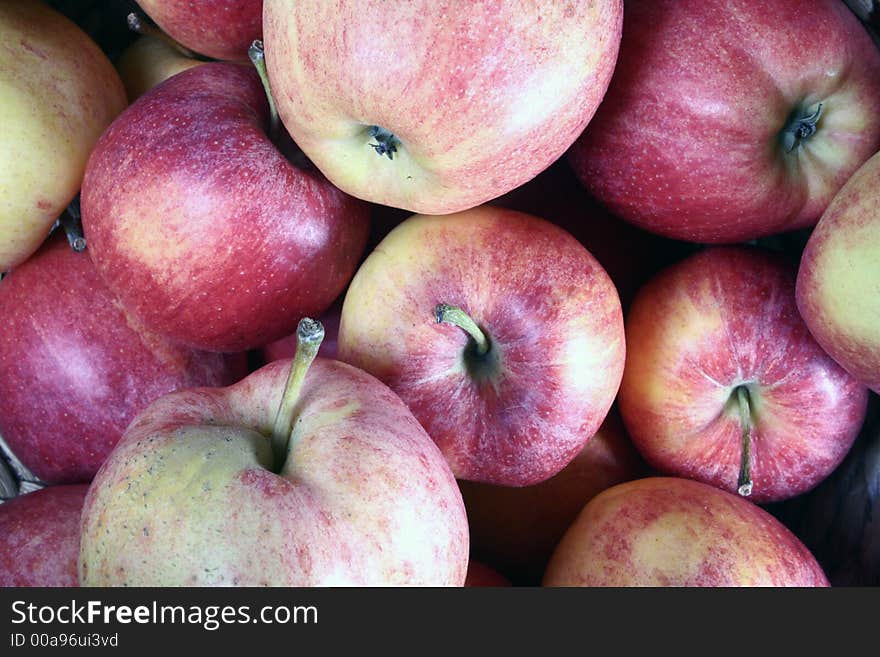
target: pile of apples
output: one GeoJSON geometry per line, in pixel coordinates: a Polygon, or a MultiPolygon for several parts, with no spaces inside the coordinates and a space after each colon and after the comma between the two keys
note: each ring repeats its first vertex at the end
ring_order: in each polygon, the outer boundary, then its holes
{"type": "MultiPolygon", "coordinates": [[[[880,428],[873,415],[880,389],[880,54],[870,5],[833,0],[579,0],[562,1],[196,0],[4,0],[0,13],[0,435],[19,476],[0,512],[0,584],[25,586],[825,586],[836,584],[836,568],[783,511],[836,480],[837,509],[848,505],[840,465],[880,428]]],[[[878,549],[880,534],[837,528],[851,552],[878,549]]]]}

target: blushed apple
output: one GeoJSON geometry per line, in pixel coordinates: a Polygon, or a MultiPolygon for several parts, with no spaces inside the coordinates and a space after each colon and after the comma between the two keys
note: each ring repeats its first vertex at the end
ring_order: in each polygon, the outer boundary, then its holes
{"type": "Polygon", "coordinates": [[[96,141],[110,123],[126,106],[125,90],[111,62],[94,41],[76,24],[44,3],[30,0],[10,0],[0,3],[0,113],[0,215],[0,272],[5,272],[20,264],[36,251],[48,235],[54,223],[79,191],[88,157],[96,141]]]}
{"type": "Polygon", "coordinates": [[[199,351],[179,346],[141,327],[102,283],[87,254],[73,252],[62,234],[56,232],[33,256],[0,281],[0,314],[3,318],[3,329],[0,333],[0,433],[20,461],[41,480],[48,483],[88,483],[122,435],[129,422],[152,401],[173,390],[198,386],[231,384],[246,374],[243,358],[199,351]]]}
{"type": "Polygon", "coordinates": [[[0,587],[78,587],[77,561],[79,553],[80,517],[88,487],[84,484],[52,486],[14,497],[0,505],[0,587]]]}
{"type": "Polygon", "coordinates": [[[621,32],[622,0],[607,0],[536,4],[523,1],[476,3],[430,0],[406,3],[371,0],[346,0],[330,4],[316,0],[265,0],[263,31],[269,77],[283,124],[308,157],[340,189],[371,202],[427,214],[447,214],[480,205],[526,182],[559,158],[585,128],[602,99],[614,69],[621,32]]]}
{"type": "Polygon", "coordinates": [[[539,585],[547,563],[560,539],[588,501],[607,488],[645,475],[649,470],[633,446],[616,411],[612,409],[601,426],[569,464],[553,477],[535,485],[522,487],[500,486],[464,481],[458,481],[468,515],[472,554],[494,566],[519,585],[539,585]]]}
{"type": "Polygon", "coordinates": [[[760,507],[741,497],[702,483],[686,479],[666,477],[649,477],[617,485],[605,490],[587,504],[562,539],[548,565],[543,582],[544,586],[624,587],[828,587],[827,577],[813,555],[782,523],[760,507]]]}
{"type": "Polygon", "coordinates": [[[817,342],[845,369],[875,392],[880,393],[880,152],[862,166],[837,194],[812,233],[802,254],[797,280],[797,302],[800,313],[817,342]]]}
{"type": "Polygon", "coordinates": [[[457,478],[504,485],[530,485],[551,477],[571,461],[604,420],[617,393],[625,356],[622,310],[616,288],[597,260],[566,231],[538,217],[486,205],[453,215],[438,216],[414,215],[393,229],[360,266],[345,294],[338,337],[339,358],[375,375],[400,395],[446,456],[457,478]]]}
{"type": "Polygon", "coordinates": [[[339,361],[315,358],[324,332],[319,323],[304,318],[299,325],[295,360],[272,362],[231,387],[195,389],[173,393],[158,400],[133,421],[119,445],[92,482],[84,507],[79,572],[83,586],[145,585],[150,586],[337,586],[386,585],[463,586],[469,559],[468,519],[454,478],[445,459],[400,399],[373,376],[339,361]]]}
{"type": "Polygon", "coordinates": [[[627,360],[618,400],[623,419],[633,442],[652,467],[663,473],[700,480],[731,492],[749,495],[756,502],[783,501],[812,489],[838,466],[852,445],[866,417],[868,390],[830,358],[811,336],[795,305],[796,262],[781,255],[745,247],[710,247],[664,270],[639,291],[626,318],[627,360]]]}
{"type": "Polygon", "coordinates": [[[570,150],[571,162],[586,187],[619,217],[668,237],[704,243],[741,242],[815,225],[836,192],[865,160],[880,148],[880,52],[857,17],[838,0],[633,0],[625,3],[624,28],[618,63],[610,87],[595,117],[570,150]]]}
{"type": "Polygon", "coordinates": [[[511,581],[497,571],[484,563],[471,559],[469,563],[464,587],[501,587],[511,586],[511,581]]]}
{"type": "Polygon", "coordinates": [[[292,333],[301,317],[321,315],[344,290],[361,259],[369,229],[368,205],[339,191],[314,169],[293,165],[268,136],[269,108],[260,78],[252,66],[212,62],[184,71],[140,97],[107,129],[90,157],[81,194],[82,220],[90,254],[101,277],[130,312],[155,332],[195,348],[231,352],[256,348],[292,333]]]}
{"type": "Polygon", "coordinates": [[[252,42],[261,37],[263,0],[136,0],[138,4],[161,29],[180,44],[200,54],[214,59],[244,62],[248,60],[248,49],[252,42]]]}

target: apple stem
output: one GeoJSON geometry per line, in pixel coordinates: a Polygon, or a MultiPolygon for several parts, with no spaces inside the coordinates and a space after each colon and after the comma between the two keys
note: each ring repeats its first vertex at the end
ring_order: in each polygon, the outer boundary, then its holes
{"type": "Polygon", "coordinates": [[[753,483],[751,475],[751,437],[752,421],[749,396],[746,386],[740,385],[737,389],[737,398],[741,423],[741,455],[740,468],[737,485],[737,492],[742,496],[746,497],[752,494],[753,483]]]}
{"type": "Polygon", "coordinates": [[[810,138],[817,130],[817,125],[823,109],[823,103],[819,103],[815,110],[811,113],[806,115],[799,115],[801,112],[796,112],[791,118],[783,130],[782,137],[785,150],[789,153],[802,143],[810,138]]]}
{"type": "Polygon", "coordinates": [[[394,156],[400,143],[394,134],[379,126],[374,125],[369,127],[369,136],[377,141],[368,145],[376,151],[379,156],[383,155],[387,156],[389,160],[393,160],[394,156]]]}
{"type": "Polygon", "coordinates": [[[279,134],[280,124],[280,120],[271,90],[267,70],[265,59],[265,51],[263,42],[259,39],[253,41],[249,48],[248,53],[251,62],[256,69],[263,85],[268,102],[270,114],[269,136],[271,141],[276,142],[279,134]]]}
{"type": "Polygon", "coordinates": [[[438,304],[433,311],[437,322],[449,324],[457,327],[465,331],[474,342],[476,347],[476,351],[478,355],[485,355],[489,349],[489,342],[484,333],[471,317],[464,312],[461,308],[445,304],[438,304]]]}
{"type": "Polygon", "coordinates": [[[84,236],[78,199],[74,199],[59,219],[61,226],[64,231],[71,249],[76,252],[83,252],[86,248],[86,240],[84,236]]]}
{"type": "Polygon", "coordinates": [[[324,326],[318,321],[310,318],[304,318],[299,321],[296,333],[297,346],[273,426],[271,440],[276,471],[280,471],[285,461],[293,422],[294,408],[299,398],[307,371],[316,357],[325,334],[324,326]]]}
{"type": "Polygon", "coordinates": [[[153,37],[161,40],[178,52],[187,57],[195,59],[201,59],[197,54],[182,45],[156,26],[144,21],[135,11],[127,15],[127,24],[130,30],[140,35],[153,37]]]}

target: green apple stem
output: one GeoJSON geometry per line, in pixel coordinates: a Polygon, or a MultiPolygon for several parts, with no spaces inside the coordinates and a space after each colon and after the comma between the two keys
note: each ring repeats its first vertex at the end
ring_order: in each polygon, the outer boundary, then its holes
{"type": "Polygon", "coordinates": [[[737,490],[740,495],[746,497],[752,494],[753,483],[751,475],[751,437],[752,421],[748,389],[743,384],[737,387],[737,400],[739,409],[741,425],[741,455],[740,468],[737,485],[737,490]]]}
{"type": "Polygon", "coordinates": [[[817,130],[817,125],[823,109],[823,103],[819,103],[814,111],[808,114],[804,114],[800,111],[795,112],[788,121],[782,133],[783,146],[786,152],[790,153],[802,143],[808,140],[817,130]]]}
{"type": "Polygon", "coordinates": [[[195,53],[179,43],[163,31],[155,26],[145,21],[137,13],[133,12],[127,15],[127,23],[130,30],[144,36],[148,36],[159,39],[184,56],[195,59],[203,59],[195,53]]]}
{"type": "Polygon", "coordinates": [[[270,116],[269,136],[271,141],[277,142],[280,128],[280,120],[271,90],[266,66],[264,46],[262,40],[254,40],[249,48],[248,53],[251,62],[258,72],[266,94],[269,106],[270,116]]]}
{"type": "Polygon", "coordinates": [[[61,226],[64,231],[71,249],[76,252],[83,252],[86,248],[86,242],[81,221],[81,216],[78,199],[74,199],[60,218],[60,222],[61,226]]]}
{"type": "Polygon", "coordinates": [[[456,326],[466,332],[473,341],[475,345],[477,354],[481,356],[486,354],[489,349],[489,342],[484,333],[472,318],[464,312],[461,308],[445,304],[438,304],[434,310],[435,319],[439,323],[444,323],[456,326]]]}
{"type": "Polygon", "coordinates": [[[280,471],[285,462],[292,428],[295,407],[300,395],[306,374],[317,354],[325,334],[324,327],[319,321],[304,317],[298,324],[296,334],[297,346],[283,394],[274,422],[271,439],[276,471],[280,471]]]}

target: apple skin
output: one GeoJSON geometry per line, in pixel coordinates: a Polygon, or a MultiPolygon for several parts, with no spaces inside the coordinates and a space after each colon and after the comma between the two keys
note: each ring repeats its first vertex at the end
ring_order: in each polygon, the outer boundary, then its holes
{"type": "Polygon", "coordinates": [[[256,348],[294,332],[297,323],[302,316],[320,316],[344,290],[361,259],[369,230],[370,213],[368,205],[337,190],[315,170],[293,166],[268,138],[263,130],[268,111],[264,91],[253,67],[229,63],[207,63],[178,74],[145,94],[115,121],[99,141],[89,161],[81,194],[82,221],[91,256],[101,277],[135,316],[155,331],[194,348],[231,352],[256,348]]]}
{"type": "Polygon", "coordinates": [[[155,399],[175,389],[209,385],[229,385],[246,374],[244,358],[182,348],[140,326],[103,285],[86,253],[73,253],[63,235],[55,232],[38,252],[0,281],[0,314],[3,318],[3,329],[0,333],[0,432],[13,452],[31,472],[46,483],[89,483],[134,416],[155,399]]]}
{"type": "Polygon", "coordinates": [[[593,120],[569,151],[572,165],[587,188],[619,217],[671,238],[707,243],[736,243],[814,225],[833,196],[859,166],[880,148],[880,53],[858,18],[839,0],[634,0],[625,4],[624,30],[617,67],[608,91],[593,120]],[[808,114],[820,101],[824,106],[814,134],[788,153],[780,136],[790,116],[800,107],[808,114]]]}
{"type": "Polygon", "coordinates": [[[800,313],[817,342],[845,369],[875,392],[880,394],[880,152],[871,157],[853,176],[837,194],[813,231],[802,253],[797,280],[797,302],[800,313]]]}
{"type": "Polygon", "coordinates": [[[306,374],[285,464],[279,475],[271,471],[272,450],[268,439],[290,367],[290,361],[272,362],[231,387],[182,391],[161,398],[138,417],[92,483],[83,512],[79,581],[84,585],[204,586],[323,586],[398,585],[462,586],[466,578],[469,544],[466,514],[454,477],[438,449],[398,397],[373,377],[342,362],[317,358],[306,374]]]}
{"type": "Polygon", "coordinates": [[[477,206],[523,184],[563,155],[591,119],[611,79],[619,45],[623,12],[621,0],[580,1],[537,5],[519,0],[501,3],[462,3],[449,0],[391,3],[378,0],[344,0],[332,3],[295,0],[265,0],[263,28],[267,67],[281,120],[306,155],[340,189],[371,202],[426,214],[447,214],[477,206]],[[374,148],[373,125],[394,134],[398,149],[388,157],[374,148]]]}
{"type": "Polygon", "coordinates": [[[518,585],[539,585],[548,561],[560,539],[586,503],[606,488],[646,475],[648,469],[628,437],[616,409],[612,409],[602,425],[570,463],[553,477],[535,485],[523,487],[500,486],[464,481],[458,481],[468,515],[472,554],[492,564],[518,585]]]}
{"type": "Polygon", "coordinates": [[[466,587],[505,587],[513,585],[509,579],[484,563],[471,559],[469,562],[466,579],[464,585],[466,587]]]}
{"type": "Polygon", "coordinates": [[[0,587],[78,587],[77,563],[79,551],[80,517],[88,487],[84,484],[48,487],[15,497],[0,505],[0,587]]]}
{"type": "Polygon", "coordinates": [[[126,106],[125,90],[109,59],[80,27],[42,2],[27,0],[9,0],[0,4],[0,86],[0,166],[0,271],[9,271],[33,254],[48,235],[55,221],[78,193],[89,154],[102,132],[126,106]]]}
{"type": "MultiPolygon", "coordinates": [[[[320,346],[318,356],[330,359],[338,359],[338,333],[341,316],[342,304],[344,296],[342,294],[326,312],[317,319],[325,329],[325,336],[320,346]]],[[[272,361],[292,358],[296,351],[297,338],[295,333],[270,343],[258,350],[259,359],[265,364],[272,361]]]]}
{"type": "Polygon", "coordinates": [[[129,102],[133,102],[142,95],[163,81],[175,74],[202,64],[206,62],[185,55],[160,38],[149,35],[143,35],[138,38],[123,51],[116,62],[116,68],[125,87],[129,102]]]}
{"type": "Polygon", "coordinates": [[[782,523],[760,507],[738,496],[697,481],[667,477],[649,477],[617,485],[602,492],[587,504],[561,540],[547,568],[543,582],[544,586],[618,587],[829,587],[827,577],[813,555],[782,523]]]}
{"type": "Polygon", "coordinates": [[[138,4],[161,29],[184,47],[213,59],[248,62],[248,49],[252,42],[261,37],[263,0],[136,0],[138,4]]]}
{"type": "Polygon", "coordinates": [[[604,420],[617,394],[625,357],[622,311],[614,285],[597,260],[566,231],[540,218],[500,208],[483,206],[452,215],[436,216],[414,215],[392,230],[360,266],[345,295],[338,337],[339,358],[373,374],[398,393],[443,451],[457,478],[501,485],[530,485],[551,477],[571,461],[604,420]],[[474,365],[468,355],[473,342],[461,328],[437,322],[434,308],[441,303],[459,306],[486,332],[492,345],[488,361],[474,365]]]}
{"type": "Polygon", "coordinates": [[[663,473],[700,480],[731,492],[737,492],[742,440],[736,387],[746,385],[751,407],[752,501],[775,502],[804,493],[830,474],[849,450],[866,418],[868,390],[834,362],[813,339],[795,306],[796,261],[751,247],[716,246],[704,250],[663,271],[640,290],[626,318],[627,360],[618,400],[623,420],[634,443],[650,465],[663,473]]]}

